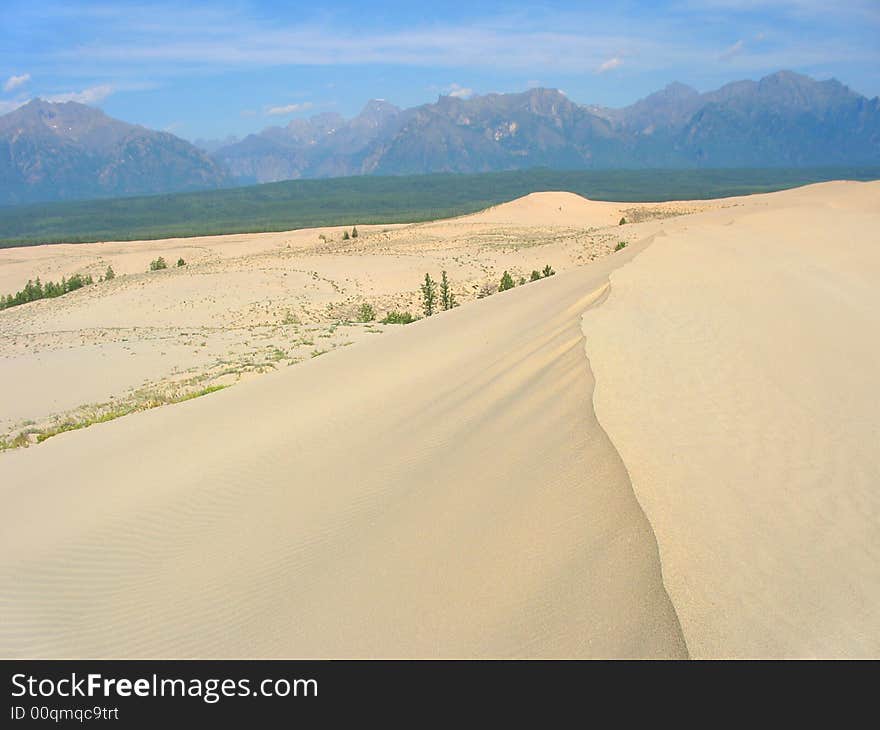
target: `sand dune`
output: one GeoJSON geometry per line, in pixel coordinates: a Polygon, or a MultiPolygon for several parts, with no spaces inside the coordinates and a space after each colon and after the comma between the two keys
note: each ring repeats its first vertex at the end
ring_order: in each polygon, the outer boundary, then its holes
{"type": "MultiPolygon", "coordinates": [[[[594,211],[608,207],[570,194],[549,193],[495,207],[491,212],[517,222],[499,223],[463,218],[410,225],[360,226],[357,239],[343,240],[341,227],[258,234],[242,234],[121,243],[65,244],[0,250],[0,293],[18,291],[29,279],[56,280],[76,274],[90,275],[97,281],[111,265],[117,277],[66,295],[0,311],[0,393],[0,445],[35,439],[68,423],[92,419],[96,413],[131,407],[155,397],[166,399],[212,387],[231,385],[253,375],[299,363],[318,353],[381,335],[382,325],[358,326],[360,306],[370,304],[380,320],[389,310],[420,312],[419,286],[428,271],[437,279],[446,270],[457,302],[467,304],[486,286],[496,286],[505,270],[518,279],[549,264],[559,273],[609,254],[620,240],[634,241],[651,234],[652,222],[620,228],[612,215],[610,229],[579,226],[578,210],[594,211]],[[150,262],[161,255],[172,266],[168,271],[148,272],[150,262]],[[182,257],[185,267],[173,266],[182,257]]],[[[652,216],[668,214],[663,206],[641,206],[652,216]]]]}
{"type": "MultiPolygon", "coordinates": [[[[0,656],[502,657],[873,656],[880,654],[880,406],[877,395],[880,256],[880,184],[831,183],[780,193],[707,203],[694,215],[669,218],[646,206],[647,219],[627,229],[628,248],[583,266],[584,238],[496,252],[495,243],[461,243],[476,234],[518,236],[531,224],[534,237],[618,215],[622,207],[555,193],[531,196],[473,217],[377,232],[343,251],[332,246],[313,261],[341,271],[360,260],[368,273],[351,286],[377,289],[423,268],[427,255],[466,271],[478,254],[484,270],[530,266],[551,251],[568,252],[566,271],[199,399],[122,418],[0,455],[0,656]]],[[[112,301],[154,302],[137,316],[177,316],[151,288],[138,296],[122,288],[92,302],[102,317],[118,316],[112,301]]],[[[199,276],[231,272],[213,247],[203,268],[159,279],[165,292],[196,291],[199,276]]],[[[38,320],[86,317],[73,298],[59,310],[27,304],[12,322],[22,334],[38,320]]],[[[280,238],[255,243],[273,264],[308,270],[280,238]]],[[[310,278],[319,303],[342,279],[310,278]]],[[[229,301],[243,306],[245,286],[229,283],[229,301]]],[[[265,258],[243,267],[248,276],[269,271],[265,258]]]]}
{"type": "Polygon", "coordinates": [[[567,192],[541,192],[530,194],[510,202],[498,205],[466,217],[462,220],[485,223],[522,224],[532,225],[601,226],[613,225],[619,221],[621,204],[610,202],[593,201],[576,194],[567,192]]]}
{"type": "Polygon", "coordinates": [[[627,465],[639,498],[658,536],[666,585],[679,615],[690,652],[694,657],[876,657],[880,655],[880,404],[877,385],[880,358],[880,183],[833,183],[764,197],[763,205],[736,217],[718,215],[659,239],[633,263],[613,273],[609,298],[584,316],[588,352],[598,383],[595,395],[598,416],[627,465]]]}
{"type": "Polygon", "coordinates": [[[382,338],[187,404],[151,411],[55,438],[36,448],[5,454],[0,464],[4,509],[0,579],[5,598],[0,644],[3,656],[685,656],[685,648],[674,612],[662,584],[655,540],[629,485],[625,469],[591,413],[591,383],[579,316],[603,290],[609,271],[635,252],[463,307],[382,338]]]}

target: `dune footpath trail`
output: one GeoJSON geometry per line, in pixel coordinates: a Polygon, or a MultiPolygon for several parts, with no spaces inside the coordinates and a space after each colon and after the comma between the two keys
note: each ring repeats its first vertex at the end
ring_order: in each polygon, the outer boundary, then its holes
{"type": "Polygon", "coordinates": [[[119,419],[0,456],[0,655],[41,657],[687,657],[683,634],[661,578],[657,541],[633,492],[625,466],[592,412],[592,379],[581,327],[582,313],[604,293],[610,272],[634,257],[644,246],[633,246],[594,264],[461,307],[384,336],[204,398],[119,419]]]}
{"type": "Polygon", "coordinates": [[[665,582],[692,657],[880,657],[880,394],[880,183],[831,183],[765,196],[748,210],[715,212],[671,229],[631,263],[612,272],[608,298],[583,316],[587,352],[596,378],[594,399],[598,418],[621,455],[658,540],[665,582]]]}

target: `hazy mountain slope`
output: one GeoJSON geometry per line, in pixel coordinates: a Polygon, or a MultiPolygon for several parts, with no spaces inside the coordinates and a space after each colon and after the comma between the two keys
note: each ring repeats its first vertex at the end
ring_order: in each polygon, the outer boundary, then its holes
{"type": "Polygon", "coordinates": [[[37,99],[0,118],[0,203],[12,203],[114,196],[213,188],[227,181],[229,177],[216,162],[191,144],[168,133],[150,130],[113,119],[99,110],[75,102],[52,103],[37,99]]]}
{"type": "Polygon", "coordinates": [[[285,127],[270,127],[257,134],[250,135],[243,140],[220,148],[214,154],[215,159],[240,180],[252,182],[268,182],[305,177],[324,177],[363,174],[363,159],[368,153],[368,146],[378,138],[396,131],[395,121],[401,111],[397,107],[381,100],[370,100],[357,117],[347,120],[335,113],[323,113],[307,119],[294,119],[285,127]]]}

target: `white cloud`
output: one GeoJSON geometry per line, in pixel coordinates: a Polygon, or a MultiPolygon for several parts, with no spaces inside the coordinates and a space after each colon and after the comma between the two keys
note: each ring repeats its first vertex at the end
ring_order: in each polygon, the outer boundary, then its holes
{"type": "Polygon", "coordinates": [[[456,83],[452,83],[447,89],[448,96],[465,99],[468,98],[474,94],[473,89],[461,86],[456,83]]]}
{"type": "Polygon", "coordinates": [[[596,73],[601,74],[615,69],[621,66],[623,62],[620,58],[614,57],[607,60],[600,64],[596,70],[596,73]]]}
{"type": "Polygon", "coordinates": [[[745,42],[741,39],[740,39],[723,51],[719,56],[719,60],[726,61],[738,55],[744,51],[745,47],[745,42]]]}
{"type": "Polygon", "coordinates": [[[31,78],[29,72],[18,76],[14,75],[9,77],[3,86],[3,91],[9,92],[27,83],[31,78]]]}
{"type": "Polygon", "coordinates": [[[45,99],[51,102],[66,102],[71,101],[83,104],[98,104],[114,92],[114,88],[110,85],[98,85],[76,92],[69,92],[46,96],[45,99]]]}
{"type": "Polygon", "coordinates": [[[303,102],[280,106],[271,107],[267,108],[265,113],[270,116],[282,116],[310,109],[314,105],[310,102],[303,102]]]}
{"type": "MultiPolygon", "coordinates": [[[[194,10],[188,3],[163,1],[118,5],[99,0],[84,0],[74,10],[53,10],[52,23],[83,23],[89,33],[59,34],[59,45],[34,55],[34,63],[63,68],[67,74],[100,78],[111,72],[117,92],[124,80],[147,73],[154,77],[284,66],[392,66],[515,71],[525,78],[543,78],[545,83],[562,73],[582,73],[585,68],[604,74],[625,64],[629,73],[668,71],[668,77],[709,74],[712,65],[725,65],[724,72],[762,73],[779,68],[807,69],[812,66],[848,63],[866,67],[880,63],[880,50],[869,30],[880,27],[880,4],[875,0],[849,0],[835,4],[812,0],[678,0],[635,16],[602,4],[582,3],[583,10],[559,11],[531,8],[458,22],[418,23],[402,28],[389,25],[360,28],[344,21],[331,24],[325,14],[315,13],[293,23],[280,18],[272,20],[248,10],[251,3],[219,0],[194,10]],[[740,53],[722,60],[714,34],[693,34],[693,27],[720,23],[748,46],[740,53]],[[760,22],[772,28],[773,44],[758,42],[754,20],[748,10],[768,8],[760,22]],[[795,29],[789,29],[788,19],[803,23],[795,29]]],[[[21,67],[34,68],[25,59],[21,67]]]]}

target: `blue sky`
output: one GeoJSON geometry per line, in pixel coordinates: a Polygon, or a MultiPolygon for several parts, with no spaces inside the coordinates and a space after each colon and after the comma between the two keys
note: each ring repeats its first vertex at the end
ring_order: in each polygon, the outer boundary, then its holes
{"type": "Polygon", "coordinates": [[[688,0],[625,2],[419,2],[398,0],[308,3],[267,0],[217,0],[210,2],[45,1],[4,0],[0,13],[0,114],[34,97],[80,101],[101,107],[112,116],[193,139],[242,135],[301,116],[332,110],[351,117],[371,98],[383,98],[405,107],[436,100],[438,95],[521,91],[536,85],[559,88],[577,103],[624,106],[676,79],[704,91],[741,78],[757,78],[785,67],[820,78],[835,77],[868,97],[880,94],[880,4],[877,0],[688,0]]]}

